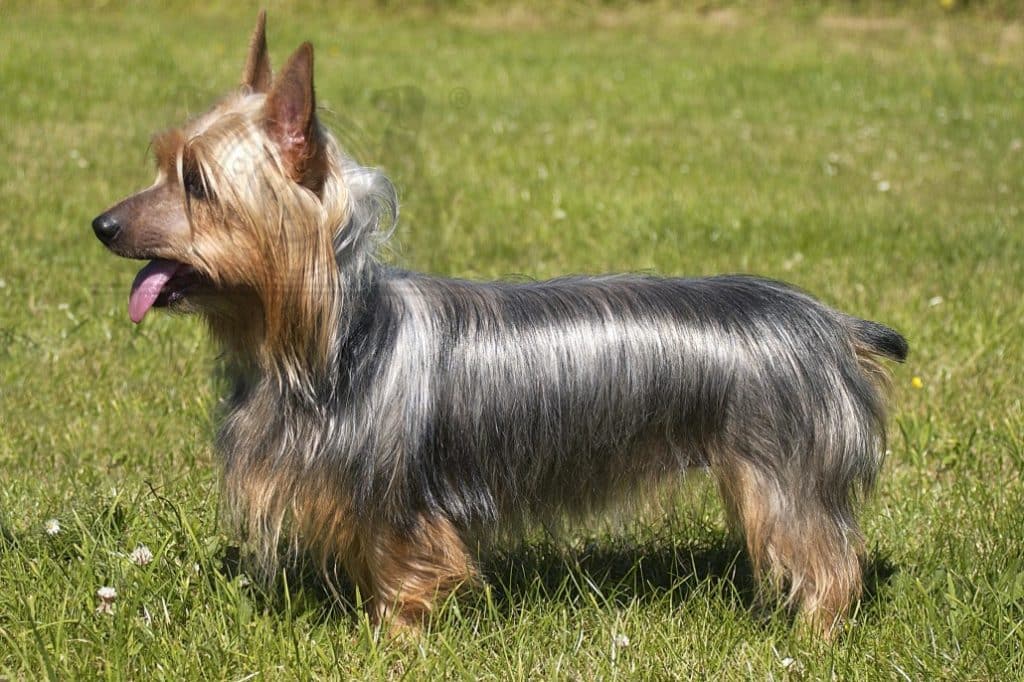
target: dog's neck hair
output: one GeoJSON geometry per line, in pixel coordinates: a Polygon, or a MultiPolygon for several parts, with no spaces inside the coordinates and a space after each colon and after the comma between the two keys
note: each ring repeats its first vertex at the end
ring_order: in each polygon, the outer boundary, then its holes
{"type": "Polygon", "coordinates": [[[192,206],[193,229],[201,257],[215,247],[217,270],[210,268],[214,280],[246,283],[242,290],[227,297],[228,304],[207,312],[209,327],[224,349],[230,373],[241,383],[264,382],[308,405],[323,405],[323,399],[337,390],[339,347],[360,308],[359,299],[379,269],[375,253],[397,218],[397,200],[393,186],[381,172],[358,165],[342,153],[328,131],[320,129],[325,172],[318,192],[305,188],[288,177],[279,154],[258,123],[264,96],[242,93],[198,121],[182,151],[198,163],[210,195],[215,198],[208,206],[192,206]],[[217,231],[203,229],[210,221],[221,226],[217,231]]]}

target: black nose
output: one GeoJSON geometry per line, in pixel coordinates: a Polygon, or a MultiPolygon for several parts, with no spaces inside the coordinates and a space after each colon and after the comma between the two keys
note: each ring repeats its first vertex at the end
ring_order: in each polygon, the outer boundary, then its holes
{"type": "Polygon", "coordinates": [[[95,218],[92,223],[93,229],[98,239],[105,245],[109,245],[119,233],[121,226],[115,217],[106,213],[95,218]]]}

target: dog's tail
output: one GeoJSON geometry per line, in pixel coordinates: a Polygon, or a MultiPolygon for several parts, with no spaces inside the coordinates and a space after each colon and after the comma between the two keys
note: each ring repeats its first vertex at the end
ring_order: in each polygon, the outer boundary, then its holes
{"type": "Polygon", "coordinates": [[[909,349],[908,343],[904,337],[896,331],[879,323],[850,316],[846,316],[845,322],[853,337],[859,353],[882,357],[898,362],[906,361],[909,349]]]}

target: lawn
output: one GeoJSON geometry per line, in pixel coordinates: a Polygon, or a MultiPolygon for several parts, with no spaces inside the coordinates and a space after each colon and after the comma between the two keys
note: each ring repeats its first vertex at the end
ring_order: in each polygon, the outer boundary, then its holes
{"type": "Polygon", "coordinates": [[[216,353],[196,319],[151,314],[140,327],[128,321],[126,298],[137,264],[112,257],[95,240],[88,222],[107,205],[153,180],[149,135],[203,109],[238,81],[255,9],[110,6],[87,10],[0,3],[0,679],[249,679],[257,678],[678,679],[704,678],[1008,679],[1024,675],[1024,25],[982,10],[945,13],[936,6],[854,15],[838,2],[825,11],[728,9],[705,11],[524,6],[517,10],[337,9],[311,2],[270,8],[269,43],[275,65],[305,38],[317,45],[317,88],[326,121],[360,160],[387,168],[403,195],[403,217],[389,250],[393,261],[437,273],[480,278],[626,270],[679,274],[754,272],[791,281],[846,311],[890,324],[909,337],[911,359],[894,370],[890,455],[863,519],[870,546],[868,592],[845,635],[828,645],[791,629],[786,616],[753,610],[750,571],[710,486],[701,475],[662,514],[604,521],[554,541],[543,533],[484,561],[490,588],[446,605],[422,637],[393,641],[378,636],[351,605],[336,605],[300,566],[267,591],[251,583],[218,519],[217,466],[211,443],[219,394],[216,353]],[[113,613],[103,613],[97,589],[114,587],[113,613]]]}

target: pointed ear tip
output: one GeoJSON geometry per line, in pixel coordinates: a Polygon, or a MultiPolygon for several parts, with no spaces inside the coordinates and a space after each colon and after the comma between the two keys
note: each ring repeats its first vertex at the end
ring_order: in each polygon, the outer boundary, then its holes
{"type": "Polygon", "coordinates": [[[289,70],[289,67],[301,68],[312,68],[314,53],[312,42],[306,41],[299,46],[292,54],[288,60],[285,70],[289,70]]]}
{"type": "Polygon", "coordinates": [[[265,28],[266,10],[264,9],[259,12],[256,24],[250,38],[248,54],[242,76],[242,85],[246,85],[256,92],[264,92],[269,89],[272,79],[269,58],[267,52],[266,32],[265,28]]]}

